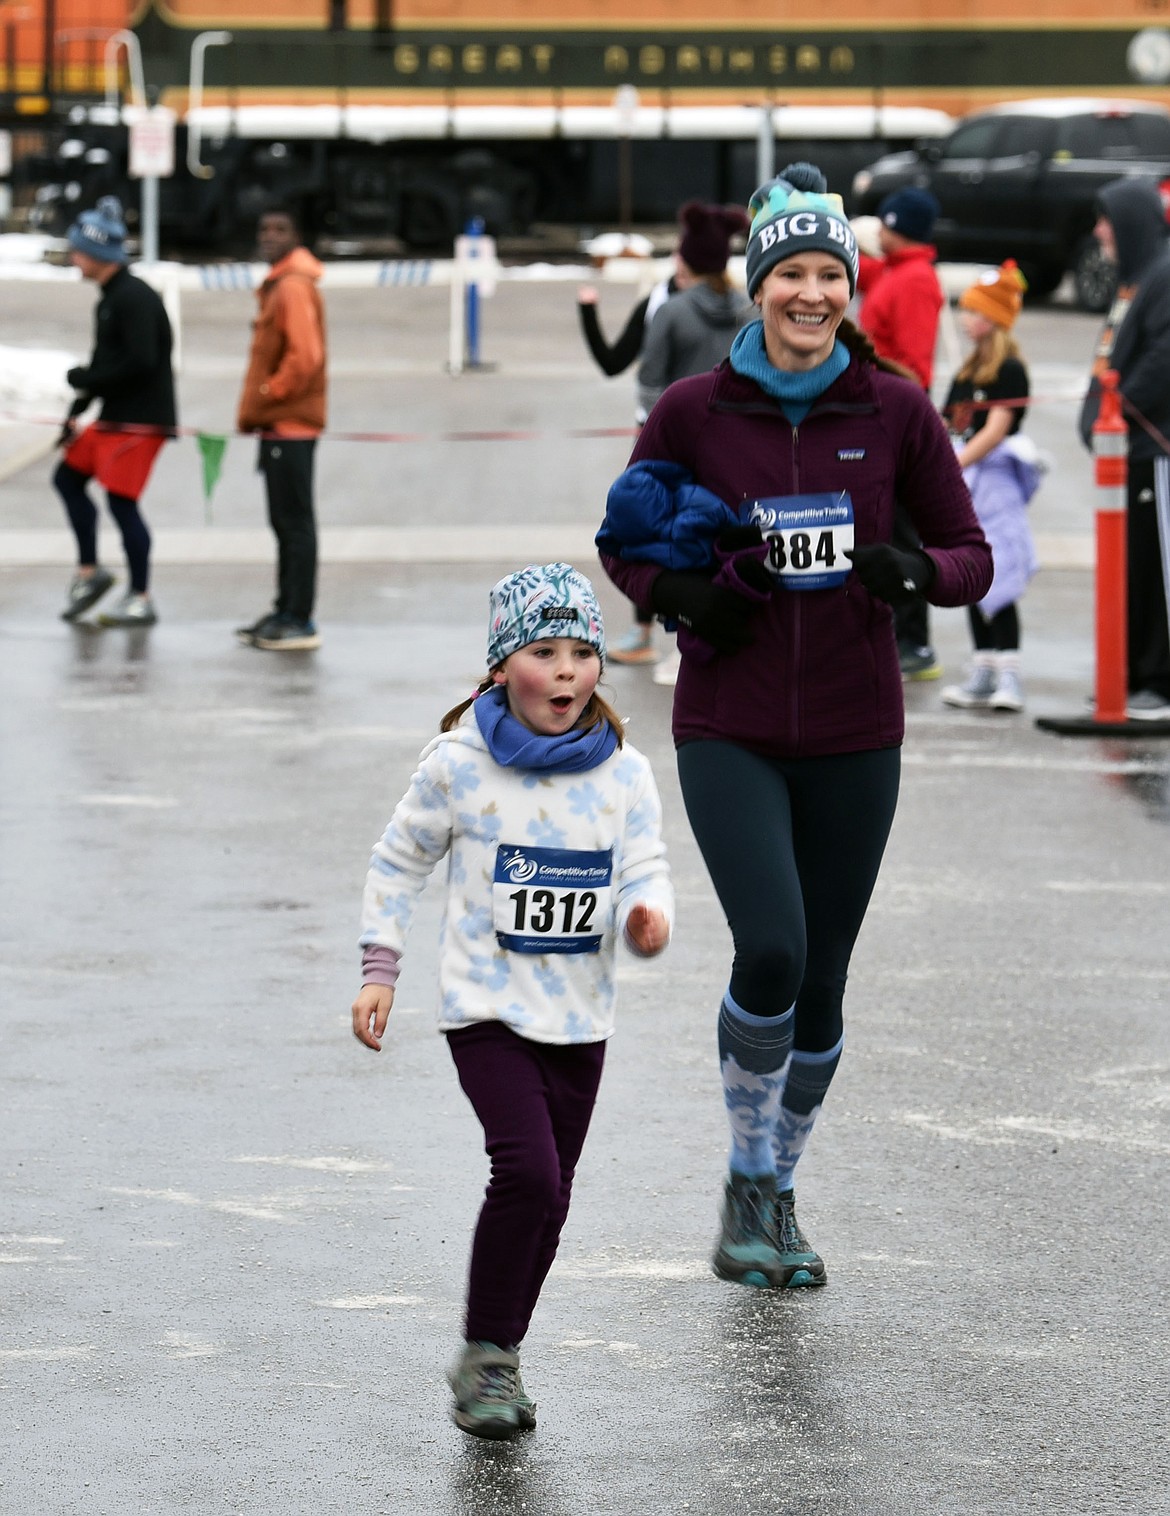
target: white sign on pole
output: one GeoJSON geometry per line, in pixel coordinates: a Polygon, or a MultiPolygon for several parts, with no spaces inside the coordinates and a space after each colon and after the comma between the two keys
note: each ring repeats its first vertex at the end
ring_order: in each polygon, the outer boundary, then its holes
{"type": "Polygon", "coordinates": [[[129,175],[135,178],[170,178],[175,172],[175,113],[165,106],[156,106],[149,108],[126,107],[123,113],[129,127],[129,175]]]}
{"type": "Polygon", "coordinates": [[[455,259],[463,285],[474,285],[482,296],[487,297],[494,295],[499,271],[495,238],[484,234],[476,235],[458,235],[455,240],[455,259]]]}

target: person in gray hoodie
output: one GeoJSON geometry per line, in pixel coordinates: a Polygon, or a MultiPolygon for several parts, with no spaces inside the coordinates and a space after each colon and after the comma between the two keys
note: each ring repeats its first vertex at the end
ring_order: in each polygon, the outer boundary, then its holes
{"type": "Polygon", "coordinates": [[[690,201],[678,213],[682,231],[677,256],[677,281],[680,292],[662,307],[647,330],[637,376],[639,409],[648,414],[665,389],[674,381],[711,370],[727,357],[740,328],[755,316],[754,308],[743,292],[736,290],[726,274],[732,236],[748,232],[748,215],[740,209],[690,201]]]}
{"type": "MultiPolygon", "coordinates": [[[[690,200],[679,211],[681,233],[676,258],[676,294],[659,309],[647,331],[637,375],[637,411],[644,420],[667,387],[676,381],[712,370],[727,358],[740,328],[755,317],[754,307],[744,293],[735,289],[727,273],[731,239],[738,234],[746,234],[750,224],[746,213],[737,207],[712,205],[690,200]]],[[[678,678],[680,658],[677,648],[657,665],[652,676],[655,683],[672,687],[678,678]]]]}
{"type": "Polygon", "coordinates": [[[1170,596],[1170,424],[1170,248],[1165,211],[1155,182],[1128,176],[1105,185],[1098,197],[1099,218],[1094,231],[1106,255],[1117,264],[1119,288],[1097,347],[1090,386],[1082,406],[1079,429],[1086,446],[1092,447],[1092,428],[1100,409],[1101,373],[1116,370],[1128,429],[1127,574],[1128,718],[1143,720],[1170,720],[1170,636],[1167,607],[1170,596]]]}

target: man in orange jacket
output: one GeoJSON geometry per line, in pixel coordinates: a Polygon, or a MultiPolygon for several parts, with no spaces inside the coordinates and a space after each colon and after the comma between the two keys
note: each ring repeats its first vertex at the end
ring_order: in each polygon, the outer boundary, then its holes
{"type": "Polygon", "coordinates": [[[240,398],[237,424],[240,431],[260,433],[258,469],[264,476],[269,519],[278,544],[277,593],[273,609],[236,633],[242,642],[267,650],[296,651],[319,647],[320,639],[313,618],[316,581],[317,547],[313,489],[313,469],[316,440],[326,424],[326,347],[324,309],[318,286],[324,268],[302,244],[296,218],[284,207],[266,212],[259,218],[257,238],[258,253],[272,266],[258,293],[259,313],[254,325],[249,363],[240,398]]]}
{"type": "MultiPolygon", "coordinates": [[[[930,240],[940,205],[928,190],[909,185],[886,196],[878,206],[880,259],[862,257],[857,286],[864,296],[858,321],[881,357],[901,364],[929,392],[941,310],[945,299],[934,267],[936,251],[930,240]]],[[[903,677],[914,680],[933,680],[943,672],[930,643],[929,614],[925,597],[917,596],[894,613],[903,677]]],[[[895,508],[894,545],[910,551],[920,544],[905,510],[895,508]]]]}

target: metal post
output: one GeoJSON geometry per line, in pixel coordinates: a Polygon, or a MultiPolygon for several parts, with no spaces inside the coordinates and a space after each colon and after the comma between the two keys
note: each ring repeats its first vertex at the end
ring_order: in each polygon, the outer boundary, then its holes
{"type": "MultiPolygon", "coordinates": [[[[479,346],[479,288],[474,274],[467,282],[465,296],[465,323],[467,366],[473,369],[480,367],[479,346]]],[[[485,223],[481,218],[473,218],[467,225],[465,231],[469,240],[468,257],[475,260],[479,255],[479,240],[482,235],[485,223]]]]}
{"type": "Polygon", "coordinates": [[[154,176],[143,176],[141,180],[140,212],[141,232],[140,250],[142,261],[148,264],[157,263],[159,256],[159,179],[154,176]]]}
{"type": "Polygon", "coordinates": [[[461,376],[464,366],[464,335],[463,318],[464,292],[463,267],[457,255],[452,262],[449,311],[449,344],[447,370],[453,376],[461,376]]]}
{"type": "Polygon", "coordinates": [[[757,142],[756,184],[761,186],[769,182],[775,175],[775,142],[772,105],[768,102],[761,106],[757,142]]]}

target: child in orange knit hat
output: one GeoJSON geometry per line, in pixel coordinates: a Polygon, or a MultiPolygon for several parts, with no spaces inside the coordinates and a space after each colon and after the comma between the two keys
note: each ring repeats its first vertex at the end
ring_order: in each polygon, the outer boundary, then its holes
{"type": "Polygon", "coordinates": [[[943,408],[979,519],[992,548],[996,573],[987,597],[968,611],[975,651],[972,672],[964,684],[943,689],[943,703],[961,708],[1016,712],[1024,708],[1019,673],[1020,623],[1017,602],[1038,565],[1026,507],[1040,480],[1039,458],[1034,445],[1019,435],[1030,389],[1027,371],[1011,330],[1022,307],[1026,283],[1013,259],[984,274],[959,297],[960,323],[973,349],[955,376],[943,408]]]}

